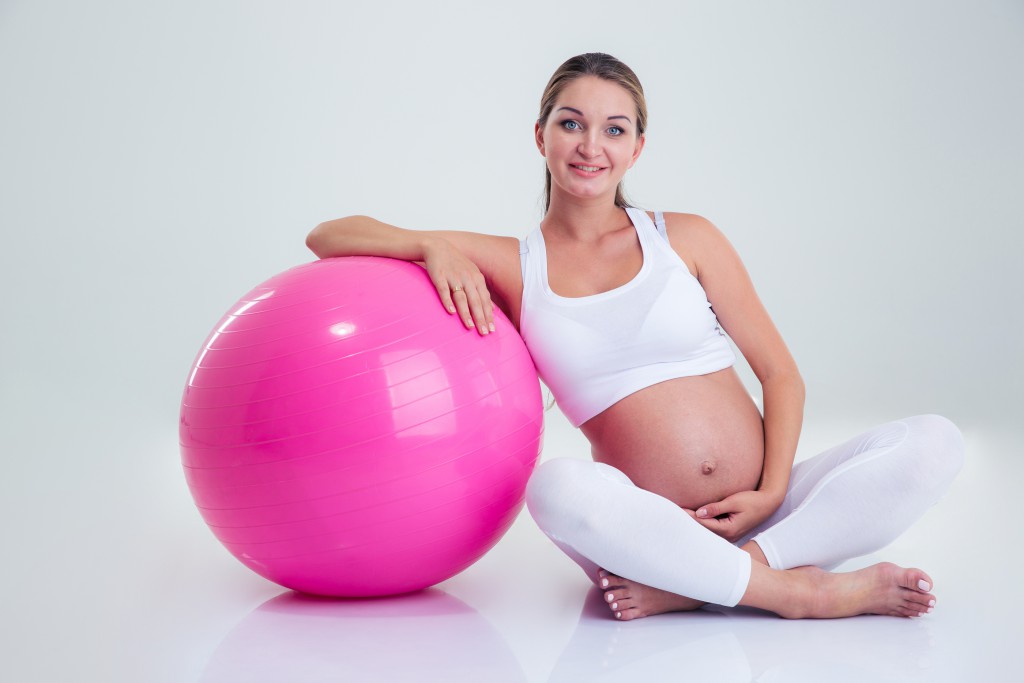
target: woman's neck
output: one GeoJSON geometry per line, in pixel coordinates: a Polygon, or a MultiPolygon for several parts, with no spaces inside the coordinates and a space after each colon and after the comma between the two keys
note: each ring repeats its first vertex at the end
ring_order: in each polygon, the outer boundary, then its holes
{"type": "Polygon", "coordinates": [[[591,199],[563,198],[552,196],[550,204],[541,224],[546,235],[581,242],[597,242],[608,233],[621,228],[624,219],[628,220],[623,210],[614,204],[614,198],[595,198],[591,199]]]}

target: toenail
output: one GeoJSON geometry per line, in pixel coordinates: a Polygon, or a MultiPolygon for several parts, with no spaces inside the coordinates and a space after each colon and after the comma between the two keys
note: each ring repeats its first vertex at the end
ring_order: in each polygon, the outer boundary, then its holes
{"type": "Polygon", "coordinates": [[[617,609],[617,601],[616,603],[612,603],[611,607],[613,608],[611,609],[617,609]]]}
{"type": "Polygon", "coordinates": [[[601,583],[602,587],[606,587],[610,584],[609,583],[608,579],[604,578],[606,579],[602,579],[601,583]]]}
{"type": "Polygon", "coordinates": [[[923,591],[929,591],[931,587],[929,583],[923,579],[918,581],[918,585],[919,589],[923,591]]]}
{"type": "Polygon", "coordinates": [[[934,607],[936,603],[935,600],[930,600],[928,604],[929,604],[929,607],[934,607]]]}

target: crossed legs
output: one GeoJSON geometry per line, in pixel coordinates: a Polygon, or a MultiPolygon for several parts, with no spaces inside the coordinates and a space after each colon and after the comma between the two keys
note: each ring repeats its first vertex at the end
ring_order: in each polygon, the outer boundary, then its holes
{"type": "Polygon", "coordinates": [[[943,494],[963,461],[963,442],[958,430],[945,418],[928,415],[887,423],[795,466],[784,503],[740,548],[711,533],[665,498],[636,487],[622,472],[604,464],[564,458],[547,461],[536,470],[527,489],[527,505],[541,529],[595,581],[608,582],[606,594],[617,618],[628,619],[670,609],[691,609],[707,601],[727,606],[743,604],[767,609],[786,617],[827,617],[869,613],[915,616],[934,606],[930,577],[918,569],[904,569],[885,563],[856,572],[833,575],[820,569],[881,548],[897,537],[943,494]]]}

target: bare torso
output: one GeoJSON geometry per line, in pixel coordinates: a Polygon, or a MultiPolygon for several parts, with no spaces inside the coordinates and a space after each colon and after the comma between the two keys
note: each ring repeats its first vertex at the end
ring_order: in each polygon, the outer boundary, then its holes
{"type": "MultiPolygon", "coordinates": [[[[614,466],[626,474],[637,486],[659,494],[689,510],[722,499],[735,492],[757,489],[765,456],[762,416],[732,367],[710,374],[672,379],[649,386],[622,399],[579,427],[590,443],[594,460],[614,466]]],[[[632,279],[642,267],[642,251],[630,224],[603,244],[588,250],[563,248],[556,240],[547,240],[549,286],[561,296],[584,296],[612,289],[632,279]],[[578,263],[616,263],[613,269],[580,269],[578,263]]],[[[519,330],[522,290],[516,251],[515,266],[494,293],[498,305],[519,330]]],[[[693,272],[694,267],[685,254],[680,255],[693,272]]]]}
{"type": "Polygon", "coordinates": [[[763,427],[760,413],[732,367],[711,374],[673,379],[653,385],[626,397],[582,425],[581,430],[591,443],[593,459],[620,469],[639,487],[658,493],[684,508],[695,509],[704,504],[718,501],[736,492],[757,489],[763,465],[763,427]]]}

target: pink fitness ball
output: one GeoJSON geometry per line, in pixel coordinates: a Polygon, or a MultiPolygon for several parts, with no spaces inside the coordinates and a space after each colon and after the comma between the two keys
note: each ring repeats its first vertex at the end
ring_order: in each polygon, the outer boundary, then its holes
{"type": "Polygon", "coordinates": [[[202,516],[220,542],[247,567],[278,584],[301,592],[333,596],[378,596],[416,591],[449,578],[475,562],[501,538],[522,508],[526,483],[539,455],[543,436],[542,400],[535,366],[520,336],[499,309],[494,313],[496,332],[482,336],[446,312],[424,268],[412,263],[379,257],[353,256],[319,260],[281,273],[247,293],[221,320],[200,349],[185,386],[180,415],[181,454],[187,483],[202,516]]]}

